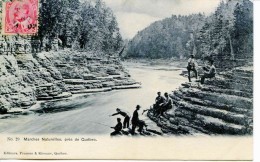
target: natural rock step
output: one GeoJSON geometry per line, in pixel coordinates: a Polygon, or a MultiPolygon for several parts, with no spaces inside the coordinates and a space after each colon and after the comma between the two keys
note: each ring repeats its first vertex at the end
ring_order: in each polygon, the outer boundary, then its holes
{"type": "Polygon", "coordinates": [[[69,92],[63,92],[63,93],[53,97],[55,99],[67,98],[72,96],[73,95],[69,92]]]}
{"type": "Polygon", "coordinates": [[[141,85],[137,84],[133,85],[129,85],[117,86],[116,86],[111,89],[117,90],[122,89],[130,89],[141,88],[141,85]]]}
{"type": "Polygon", "coordinates": [[[170,122],[173,124],[179,125],[183,125],[191,127],[205,133],[210,134],[214,133],[215,134],[245,134],[246,132],[246,127],[242,125],[237,124],[229,123],[221,119],[199,114],[192,114],[192,112],[186,111],[185,113],[185,110],[181,110],[176,112],[175,111],[174,117],[173,115],[170,119],[170,122]],[[192,115],[186,115],[190,113],[192,115]]]}
{"type": "Polygon", "coordinates": [[[215,78],[215,80],[216,80],[220,82],[220,83],[222,82],[223,84],[228,83],[234,83],[249,84],[253,84],[253,77],[248,77],[233,75],[229,73],[225,74],[227,73],[221,75],[217,75],[215,78]]]}
{"type": "Polygon", "coordinates": [[[196,124],[191,121],[193,120],[189,121],[188,119],[175,116],[174,118],[169,118],[170,123],[175,125],[179,127],[181,127],[185,129],[184,131],[194,134],[194,133],[205,134],[212,134],[212,133],[204,129],[203,128],[201,125],[196,125],[196,124]]]}
{"type": "Polygon", "coordinates": [[[249,70],[238,69],[234,69],[233,71],[232,69],[232,73],[235,75],[237,75],[247,77],[253,77],[253,69],[249,70]]]}
{"type": "MultiPolygon", "coordinates": [[[[80,90],[87,88],[86,85],[68,85],[68,89],[71,91],[75,91],[80,90]]],[[[92,83],[91,85],[93,86],[92,83]]]]}
{"type": "Polygon", "coordinates": [[[189,97],[184,94],[183,94],[179,91],[175,91],[173,96],[170,96],[173,100],[174,103],[178,103],[177,102],[182,100],[188,102],[192,104],[203,106],[214,107],[214,108],[228,111],[241,114],[245,114],[249,116],[251,116],[253,112],[252,110],[248,109],[241,108],[233,106],[234,105],[223,104],[220,102],[213,102],[209,100],[202,100],[199,98],[189,97]]]}
{"type": "Polygon", "coordinates": [[[99,88],[95,89],[88,89],[77,91],[71,91],[72,94],[76,94],[87,93],[92,93],[105,92],[110,91],[113,89],[111,88],[99,88]]]}
{"type": "Polygon", "coordinates": [[[21,101],[21,106],[24,107],[28,107],[33,105],[37,102],[33,101],[21,101]]]}
{"type": "Polygon", "coordinates": [[[86,80],[96,80],[97,78],[92,74],[83,74],[83,79],[86,80]]]}
{"type": "Polygon", "coordinates": [[[77,85],[84,84],[99,83],[101,83],[101,81],[97,80],[90,80],[76,79],[64,79],[63,81],[67,84],[77,85]]]}
{"type": "Polygon", "coordinates": [[[161,131],[164,133],[169,133],[178,135],[179,134],[185,134],[189,133],[187,131],[183,132],[182,130],[178,129],[178,126],[170,123],[164,117],[160,116],[160,118],[155,117],[151,111],[150,110],[147,114],[150,119],[157,123],[158,126],[161,127],[161,131]]]}
{"type": "Polygon", "coordinates": [[[217,118],[224,120],[224,121],[236,124],[240,124],[243,125],[247,123],[248,122],[248,118],[244,115],[234,113],[224,110],[214,109],[216,108],[202,106],[196,105],[191,104],[186,102],[180,101],[176,106],[182,109],[183,109],[194,112],[195,113],[200,114],[217,118]]]}
{"type": "Polygon", "coordinates": [[[158,123],[162,126],[162,131],[165,130],[167,130],[168,133],[169,131],[174,134],[178,135],[183,134],[196,135],[201,135],[205,134],[205,133],[199,130],[194,128],[189,125],[179,125],[173,124],[168,120],[162,120],[163,118],[162,116],[158,123]]]}
{"type": "Polygon", "coordinates": [[[5,119],[13,117],[13,115],[11,114],[2,114],[4,115],[0,114],[0,119],[5,119]]]}
{"type": "Polygon", "coordinates": [[[102,85],[102,87],[114,87],[115,85],[115,83],[113,82],[103,82],[102,85]]]}
{"type": "Polygon", "coordinates": [[[225,78],[227,78],[233,80],[241,80],[245,82],[253,83],[253,77],[252,76],[248,77],[244,76],[234,75],[234,73],[225,73],[221,74],[218,74],[224,77],[225,78]]]}
{"type": "Polygon", "coordinates": [[[32,113],[34,113],[26,109],[18,108],[11,108],[13,109],[8,110],[7,114],[22,114],[26,115],[32,113]]]}
{"type": "Polygon", "coordinates": [[[180,130],[184,132],[186,132],[190,135],[195,136],[200,135],[198,136],[205,135],[205,133],[200,131],[200,130],[193,127],[191,126],[193,125],[178,125],[178,130],[180,130]]]}
{"type": "Polygon", "coordinates": [[[196,118],[197,114],[187,110],[174,108],[167,111],[164,115],[164,117],[168,120],[173,124],[178,125],[176,126],[182,125],[190,127],[193,129],[197,130],[196,134],[207,134],[209,135],[214,133],[204,129],[201,125],[200,123],[199,125],[197,124],[192,122],[196,121],[196,118]],[[174,120],[178,119],[177,120],[177,121],[174,120]]]}
{"type": "Polygon", "coordinates": [[[240,90],[238,91],[244,91],[249,93],[253,93],[253,86],[251,85],[236,83],[229,83],[221,84],[214,82],[216,81],[209,80],[205,83],[208,85],[212,85],[223,89],[227,88],[230,89],[240,90]]]}
{"type": "Polygon", "coordinates": [[[112,79],[116,79],[121,80],[125,78],[121,75],[110,75],[114,78],[112,79]]]}
{"type": "Polygon", "coordinates": [[[113,81],[115,79],[111,76],[106,76],[108,77],[97,77],[97,80],[104,81],[113,81]]]}
{"type": "Polygon", "coordinates": [[[205,130],[204,132],[199,129],[192,127],[192,125],[184,125],[180,124],[172,123],[170,119],[167,119],[162,116],[160,116],[159,120],[157,120],[158,125],[161,127],[162,127],[162,131],[166,133],[172,132],[170,133],[178,135],[183,134],[196,135],[200,134],[199,135],[205,134],[205,130]]]}
{"type": "Polygon", "coordinates": [[[201,115],[197,115],[197,117],[198,125],[202,125],[204,129],[206,129],[212,132],[219,134],[230,134],[239,135],[246,134],[246,127],[244,126],[231,123],[228,123],[220,119],[212,117],[201,115]]]}
{"type": "Polygon", "coordinates": [[[234,105],[232,106],[248,109],[252,109],[253,107],[252,99],[247,98],[238,96],[230,95],[219,93],[204,92],[199,90],[200,89],[181,89],[182,93],[189,97],[195,97],[204,100],[209,100],[213,102],[220,102],[223,104],[230,105],[234,105]]]}
{"type": "Polygon", "coordinates": [[[226,89],[226,88],[230,89],[234,89],[242,91],[244,91],[252,93],[253,90],[252,85],[248,84],[239,83],[233,82],[227,82],[218,80],[210,79],[211,80],[206,80],[205,83],[205,85],[208,85],[215,86],[222,89],[226,89]]]}
{"type": "Polygon", "coordinates": [[[60,94],[62,92],[54,91],[52,92],[46,92],[51,96],[56,96],[60,94]]]}
{"type": "Polygon", "coordinates": [[[52,100],[54,98],[52,97],[48,96],[50,97],[37,97],[37,100],[41,101],[42,100],[52,100]]]}
{"type": "Polygon", "coordinates": [[[205,86],[205,85],[201,88],[199,88],[203,91],[208,91],[213,92],[222,93],[230,95],[240,96],[242,97],[251,98],[253,97],[253,93],[249,93],[244,91],[240,91],[235,89],[222,89],[211,86],[205,86]]]}
{"type": "Polygon", "coordinates": [[[252,92],[253,89],[252,84],[253,86],[253,81],[244,81],[244,82],[241,80],[227,80],[229,79],[217,80],[212,79],[210,80],[206,80],[205,83],[207,85],[213,85],[218,87],[225,88],[236,89],[238,86],[239,88],[239,90],[243,90],[243,91],[245,90],[251,92],[252,92]],[[240,85],[242,87],[239,87],[240,85]]]}

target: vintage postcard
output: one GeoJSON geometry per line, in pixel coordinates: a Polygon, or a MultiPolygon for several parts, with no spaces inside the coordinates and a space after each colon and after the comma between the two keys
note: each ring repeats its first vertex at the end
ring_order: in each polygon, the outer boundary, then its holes
{"type": "Polygon", "coordinates": [[[115,160],[119,159],[132,160],[192,160],[241,161],[252,160],[253,148],[253,2],[249,0],[110,0],[4,0],[0,5],[1,16],[0,53],[0,159],[106,159],[115,160]]]}

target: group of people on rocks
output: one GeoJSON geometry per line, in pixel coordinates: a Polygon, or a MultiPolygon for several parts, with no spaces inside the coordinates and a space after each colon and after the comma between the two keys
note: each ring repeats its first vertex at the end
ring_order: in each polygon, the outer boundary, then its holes
{"type": "Polygon", "coordinates": [[[172,108],[172,99],[170,98],[168,93],[166,93],[168,92],[164,93],[164,98],[161,94],[161,92],[157,92],[157,96],[155,100],[155,104],[153,106],[154,113],[156,117],[160,117],[158,116],[163,115],[164,112],[172,108]]]}
{"type": "MultiPolygon", "coordinates": [[[[169,93],[164,93],[164,96],[161,96],[161,92],[159,92],[158,91],[157,96],[155,99],[155,103],[152,108],[151,111],[153,111],[154,115],[157,117],[164,114],[164,112],[172,108],[172,101],[168,94],[169,93]]],[[[117,118],[117,123],[115,127],[110,127],[115,130],[111,134],[111,136],[113,136],[121,134],[122,129],[126,128],[130,128],[130,117],[129,113],[118,108],[116,110],[117,112],[109,116],[113,116],[120,115],[124,117],[124,120],[122,124],[121,119],[122,118],[117,118]]],[[[139,119],[139,115],[138,111],[142,108],[141,107],[140,105],[137,105],[135,110],[133,113],[131,121],[132,126],[131,131],[131,132],[134,136],[137,126],[139,128],[138,131],[141,135],[144,127],[147,127],[147,125],[145,122],[145,121],[139,119]]],[[[143,110],[143,113],[149,110],[150,109],[145,109],[147,110],[143,110]]]]}
{"type": "MultiPolygon", "coordinates": [[[[131,118],[128,112],[122,110],[118,108],[116,110],[117,112],[109,116],[113,116],[120,115],[124,117],[124,120],[122,125],[121,118],[117,118],[117,125],[114,127],[110,127],[115,130],[111,134],[111,136],[113,136],[121,134],[122,129],[126,128],[130,128],[130,118],[131,118]]],[[[136,127],[139,127],[138,131],[141,133],[142,133],[144,127],[148,127],[147,126],[144,121],[139,119],[139,115],[138,111],[140,110],[141,106],[139,105],[137,105],[132,117],[131,122],[132,126],[131,133],[134,134],[135,134],[135,131],[136,127]]]]}
{"type": "MultiPolygon", "coordinates": [[[[214,78],[216,74],[216,69],[214,65],[214,60],[212,59],[207,59],[206,62],[207,64],[202,68],[204,72],[199,76],[201,77],[200,82],[202,84],[204,84],[205,79],[208,78],[214,78]]],[[[188,60],[188,64],[187,68],[188,72],[188,78],[190,83],[191,81],[191,72],[195,72],[194,73],[196,80],[198,79],[198,66],[196,62],[195,57],[194,55],[190,55],[190,58],[188,60]]]]}
{"type": "MultiPolygon", "coordinates": [[[[165,112],[173,107],[173,103],[172,100],[167,92],[164,93],[164,96],[161,95],[161,92],[157,92],[157,96],[155,99],[155,103],[151,109],[147,109],[143,111],[143,113],[149,110],[152,111],[155,117],[160,118],[160,116],[163,116],[165,112]]],[[[114,130],[115,131],[111,133],[111,136],[113,136],[121,134],[122,129],[125,128],[129,128],[130,124],[130,114],[118,108],[116,110],[117,112],[109,116],[113,116],[120,115],[124,117],[123,125],[120,118],[117,118],[117,125],[114,127],[110,127],[114,129],[114,130]]],[[[201,79],[200,78],[200,83],[203,84],[206,78],[214,78],[216,74],[216,69],[214,65],[214,60],[212,59],[207,59],[207,65],[201,68],[205,71],[200,75],[201,79]]],[[[146,123],[142,120],[139,119],[139,115],[138,111],[140,110],[141,106],[137,105],[132,117],[131,123],[132,125],[131,132],[134,136],[135,132],[135,128],[139,127],[138,132],[142,133],[144,127],[147,127],[146,123]]],[[[190,55],[190,57],[188,60],[188,64],[187,68],[188,72],[188,77],[190,83],[191,81],[191,72],[194,72],[196,80],[198,79],[198,66],[195,59],[194,55],[190,55]]]]}

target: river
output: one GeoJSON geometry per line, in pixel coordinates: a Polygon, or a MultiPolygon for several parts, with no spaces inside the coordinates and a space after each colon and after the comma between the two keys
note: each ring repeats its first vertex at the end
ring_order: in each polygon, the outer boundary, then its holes
{"type": "Polygon", "coordinates": [[[136,89],[119,90],[88,95],[84,97],[75,98],[69,101],[70,104],[75,106],[71,110],[52,113],[38,113],[27,115],[19,115],[6,119],[1,119],[0,126],[0,133],[39,134],[108,134],[112,132],[112,129],[108,127],[116,125],[116,116],[110,117],[108,116],[114,113],[117,107],[127,111],[132,115],[133,112],[137,104],[141,105],[140,118],[147,121],[149,120],[146,115],[141,115],[143,110],[149,108],[154,102],[154,100],[158,91],[165,92],[169,92],[179,87],[186,79],[178,74],[182,73],[180,69],[172,67],[158,66],[149,66],[138,63],[124,63],[126,68],[128,69],[133,79],[142,83],[142,88],[136,89]]]}

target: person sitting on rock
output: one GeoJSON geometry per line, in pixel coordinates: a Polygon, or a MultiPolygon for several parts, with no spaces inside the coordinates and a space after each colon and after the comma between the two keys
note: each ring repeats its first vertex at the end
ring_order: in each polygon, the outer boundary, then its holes
{"type": "Polygon", "coordinates": [[[147,130],[147,124],[144,122],[146,121],[140,120],[139,121],[138,127],[139,126],[138,132],[141,134],[143,133],[143,129],[145,126],[147,130]]]}
{"type": "Polygon", "coordinates": [[[210,66],[208,67],[203,67],[204,71],[204,73],[201,77],[201,84],[204,84],[205,78],[211,78],[215,77],[216,73],[216,69],[214,65],[214,61],[213,60],[209,60],[209,62],[210,66]]]}
{"type": "Polygon", "coordinates": [[[129,125],[130,117],[128,113],[121,110],[122,109],[117,108],[116,111],[118,112],[113,114],[110,116],[122,115],[124,118],[123,124],[123,128],[129,128],[129,125]]]}
{"type": "Polygon", "coordinates": [[[190,72],[193,71],[195,75],[195,76],[197,80],[197,74],[196,63],[194,55],[193,54],[189,56],[191,57],[188,59],[188,64],[187,68],[188,72],[188,77],[190,83],[191,81],[191,77],[190,72]]]}
{"type": "Polygon", "coordinates": [[[172,108],[172,100],[169,96],[167,92],[164,94],[165,98],[163,105],[161,107],[160,115],[163,115],[164,112],[172,108]]]}
{"type": "Polygon", "coordinates": [[[165,99],[162,95],[161,97],[161,92],[158,92],[157,95],[158,95],[155,100],[154,109],[154,113],[158,115],[160,112],[159,112],[161,108],[162,104],[163,105],[165,99]]]}
{"type": "Polygon", "coordinates": [[[115,130],[115,131],[110,134],[112,136],[121,135],[121,132],[120,131],[122,130],[122,126],[121,119],[119,118],[117,118],[117,122],[118,122],[116,126],[114,127],[110,127],[115,130]]]}

